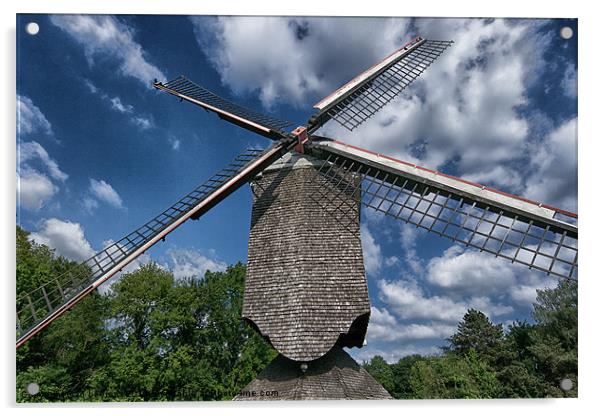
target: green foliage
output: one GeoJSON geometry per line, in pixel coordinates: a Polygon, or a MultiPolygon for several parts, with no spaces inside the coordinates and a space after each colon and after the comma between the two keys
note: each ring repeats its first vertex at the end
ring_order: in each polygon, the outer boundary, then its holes
{"type": "MultiPolygon", "coordinates": [[[[17,401],[54,401],[77,396],[86,385],[86,381],[94,371],[95,367],[103,364],[107,358],[104,336],[106,300],[94,292],[83,301],[71,312],[64,315],[18,350],[16,354],[17,384],[17,401]],[[40,393],[34,396],[25,393],[25,387],[32,382],[36,382],[40,387],[40,393]]],[[[58,273],[79,269],[79,265],[62,257],[55,258],[52,250],[45,246],[28,241],[28,233],[17,226],[17,293],[28,292],[47,282],[58,273]]]]}
{"type": "Polygon", "coordinates": [[[62,401],[65,396],[69,394],[73,381],[68,368],[56,365],[48,364],[35,367],[30,367],[26,370],[21,372],[17,372],[16,383],[17,387],[16,396],[16,402],[51,402],[62,401]],[[39,393],[35,395],[30,395],[26,390],[28,385],[34,381],[39,387],[39,393]]]}
{"type": "MultiPolygon", "coordinates": [[[[276,352],[254,331],[241,320],[245,267],[239,263],[222,272],[209,272],[203,277],[176,281],[171,272],[152,263],[133,272],[125,274],[113,285],[109,294],[104,296],[95,292],[31,340],[17,351],[17,402],[62,401],[124,401],[229,400],[247,384],[276,356],[276,352]],[[34,397],[25,392],[26,386],[32,381],[40,385],[40,392],[34,397]]],[[[65,270],[78,265],[53,256],[52,250],[28,241],[26,232],[17,228],[17,287],[26,292],[49,280],[57,270],[65,270]]]]}
{"type": "MultiPolygon", "coordinates": [[[[107,296],[93,293],[18,350],[16,354],[17,377],[16,396],[18,402],[105,401],[229,400],[254,378],[277,354],[253,329],[241,320],[245,267],[239,263],[222,272],[208,272],[204,277],[175,280],[171,272],[153,263],[123,275],[107,296]],[[27,394],[26,387],[32,381],[40,385],[40,392],[34,396],[27,394]]],[[[391,365],[378,355],[363,365],[396,399],[426,398],[561,397],[577,397],[577,282],[562,280],[556,288],[539,291],[533,314],[534,323],[516,322],[504,333],[501,326],[493,324],[482,312],[472,309],[468,310],[440,356],[408,356],[391,365]],[[570,377],[575,387],[567,393],[559,389],[559,381],[570,377]]],[[[17,227],[17,293],[29,292],[57,275],[81,267],[55,254],[48,247],[29,242],[27,232],[17,227]]]]}
{"type": "Polygon", "coordinates": [[[469,309],[458,326],[457,332],[449,338],[450,345],[449,349],[454,352],[464,355],[473,350],[475,351],[480,358],[491,364],[502,358],[503,338],[503,329],[501,324],[494,325],[484,313],[474,309],[469,309]]]}
{"type": "Polygon", "coordinates": [[[535,327],[531,335],[531,344],[528,348],[538,372],[548,386],[547,395],[557,397],[577,397],[578,356],[577,351],[578,340],[577,282],[570,280],[562,280],[556,289],[538,290],[537,300],[534,306],[533,316],[536,322],[535,327]],[[566,377],[573,381],[574,387],[571,391],[565,393],[558,388],[559,382],[566,377]]]}
{"type": "Polygon", "coordinates": [[[556,288],[539,291],[533,312],[534,324],[516,322],[510,326],[505,334],[501,325],[495,325],[480,311],[469,309],[458,326],[458,331],[449,338],[449,344],[439,356],[428,357],[414,356],[404,357],[394,364],[387,364],[380,356],[363,365],[394,397],[400,399],[423,398],[494,398],[577,397],[577,282],[562,279],[556,288]],[[559,384],[563,378],[572,379],[574,387],[570,392],[560,391],[559,384]]]}
{"type": "Polygon", "coordinates": [[[391,365],[393,373],[394,386],[393,390],[388,390],[394,398],[401,399],[412,399],[415,395],[410,382],[411,378],[411,370],[414,365],[421,361],[425,361],[425,358],[418,355],[412,355],[401,358],[397,363],[391,365]]]}
{"type": "Polygon", "coordinates": [[[17,226],[16,231],[16,292],[18,297],[22,294],[34,290],[53,279],[64,274],[68,271],[84,271],[79,264],[68,260],[62,256],[54,257],[54,251],[47,246],[38,244],[29,240],[29,232],[28,232],[17,226]]]}
{"type": "Polygon", "coordinates": [[[417,363],[411,368],[410,383],[411,388],[414,393],[414,398],[450,399],[455,398],[492,398],[497,397],[501,387],[493,371],[486,362],[482,360],[474,349],[469,349],[465,355],[449,354],[438,357],[432,357],[417,363]]]}
{"type": "Polygon", "coordinates": [[[194,279],[176,282],[171,273],[153,264],[146,265],[135,272],[124,276],[120,282],[114,284],[109,298],[112,306],[113,326],[110,330],[113,348],[109,364],[96,374],[91,382],[100,396],[120,400],[229,400],[245,386],[276,355],[260,337],[240,320],[245,269],[240,263],[221,273],[208,272],[202,280],[194,279]]]}
{"type": "Polygon", "coordinates": [[[364,367],[386,390],[390,392],[394,391],[395,387],[395,382],[394,378],[393,369],[382,357],[377,355],[372,358],[369,363],[365,363],[364,367]]]}

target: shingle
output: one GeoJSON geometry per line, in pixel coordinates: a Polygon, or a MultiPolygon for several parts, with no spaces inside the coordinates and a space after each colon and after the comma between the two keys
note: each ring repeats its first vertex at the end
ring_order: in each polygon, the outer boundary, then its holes
{"type": "Polygon", "coordinates": [[[371,375],[354,361],[340,346],[336,345],[331,351],[319,359],[308,363],[308,368],[304,373],[301,369],[300,363],[279,355],[250,383],[236,396],[233,400],[340,400],[393,399],[390,395],[371,375]]]}
{"type": "Polygon", "coordinates": [[[311,361],[323,356],[339,341],[344,346],[363,346],[370,311],[359,229],[359,198],[345,191],[337,202],[349,204],[354,220],[350,226],[338,217],[340,210],[325,212],[314,199],[319,196],[317,187],[345,187],[347,183],[334,184],[314,179],[316,172],[315,162],[311,158],[293,159],[287,158],[284,162],[279,161],[266,170],[252,184],[254,199],[249,243],[248,264],[242,317],[253,322],[262,334],[283,355],[296,361],[311,361]]]}

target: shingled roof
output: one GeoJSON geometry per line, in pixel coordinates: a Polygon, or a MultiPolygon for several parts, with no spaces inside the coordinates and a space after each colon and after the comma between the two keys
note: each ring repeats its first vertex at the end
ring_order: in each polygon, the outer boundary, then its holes
{"type": "Polygon", "coordinates": [[[362,347],[366,331],[370,310],[359,230],[359,197],[344,193],[339,202],[348,204],[355,218],[351,225],[337,218],[341,210],[325,212],[315,200],[320,197],[317,188],[338,185],[315,180],[317,161],[307,156],[292,156],[288,154],[263,172],[252,184],[254,196],[243,309],[243,317],[254,324],[260,332],[283,355],[296,361],[311,361],[323,356],[339,341],[340,345],[362,347]]]}
{"type": "Polygon", "coordinates": [[[234,400],[338,400],[393,399],[390,395],[369,373],[355,362],[338,344],[327,354],[318,360],[308,363],[307,371],[303,372],[300,367],[300,363],[279,355],[263,371],[236,396],[234,400]]]}

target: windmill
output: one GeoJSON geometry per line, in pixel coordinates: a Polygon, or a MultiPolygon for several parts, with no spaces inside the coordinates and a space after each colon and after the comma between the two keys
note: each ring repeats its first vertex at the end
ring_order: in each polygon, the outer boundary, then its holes
{"type": "Polygon", "coordinates": [[[266,150],[249,150],[236,158],[233,162],[150,221],[82,263],[81,267],[58,277],[29,293],[21,294],[17,300],[17,347],[22,345],[188,219],[197,219],[245,184],[251,182],[253,202],[243,316],[280,354],[236,399],[391,398],[342,348],[363,346],[371,312],[359,233],[360,205],[468,246],[560,278],[577,279],[577,214],[549,206],[314,134],[330,119],[351,131],[396,97],[445,51],[453,42],[429,40],[417,37],[316,104],[317,112],[303,125],[288,132],[291,123],[250,110],[220,97],[182,76],[165,83],[154,81],[154,87],[216,114],[221,118],[273,141],[266,150]],[[278,392],[278,395],[259,395],[255,392],[278,392]]]}

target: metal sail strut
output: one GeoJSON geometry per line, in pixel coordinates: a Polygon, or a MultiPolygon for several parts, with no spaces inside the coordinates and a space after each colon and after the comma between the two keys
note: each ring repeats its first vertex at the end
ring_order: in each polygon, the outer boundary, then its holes
{"type": "Polygon", "coordinates": [[[232,163],[150,221],[82,263],[74,270],[58,277],[29,293],[20,294],[17,300],[17,348],[22,345],[96,289],[103,283],[119,272],[132,261],[189,219],[197,219],[206,212],[251,179],[293,146],[297,141],[278,141],[264,151],[251,149],[236,158],[232,163]]]}
{"type": "MultiPolygon", "coordinates": [[[[316,176],[336,184],[338,190],[362,199],[364,205],[384,214],[417,226],[460,243],[559,277],[577,279],[577,247],[578,231],[576,214],[493,189],[458,178],[332,140],[314,140],[310,146],[310,153],[325,160],[316,176]],[[353,181],[346,180],[350,172],[359,176],[353,181]]],[[[335,204],[338,194],[329,190],[328,195],[321,195],[316,198],[325,210],[351,210],[342,204],[335,204]],[[323,203],[328,196],[334,203],[323,203]]]]}
{"type": "Polygon", "coordinates": [[[392,100],[425,71],[453,42],[447,41],[428,40],[417,37],[347,83],[313,106],[320,110],[310,118],[308,130],[311,134],[331,119],[351,131],[367,120],[392,100]]]}
{"type": "Polygon", "coordinates": [[[239,126],[273,140],[281,139],[285,137],[285,129],[293,124],[290,122],[281,120],[238,105],[223,98],[194,83],[184,76],[179,77],[164,84],[156,81],[153,85],[156,89],[164,91],[215,113],[221,118],[239,126]]]}

